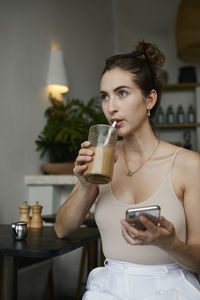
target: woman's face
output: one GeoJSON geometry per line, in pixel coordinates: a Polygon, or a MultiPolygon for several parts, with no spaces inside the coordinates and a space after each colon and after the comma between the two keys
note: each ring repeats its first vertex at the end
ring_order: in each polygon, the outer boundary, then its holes
{"type": "Polygon", "coordinates": [[[123,136],[129,135],[142,126],[146,122],[148,121],[147,112],[147,107],[146,100],[142,94],[138,86],[133,82],[133,78],[130,72],[116,68],[106,72],[102,77],[100,85],[100,97],[102,100],[102,108],[105,115],[110,125],[113,121],[117,121],[116,127],[118,132],[118,135],[123,136]]]}

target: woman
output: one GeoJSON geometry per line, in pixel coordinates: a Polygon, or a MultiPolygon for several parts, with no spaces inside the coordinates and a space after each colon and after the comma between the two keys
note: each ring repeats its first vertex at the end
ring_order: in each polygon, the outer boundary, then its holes
{"type": "Polygon", "coordinates": [[[95,219],[101,234],[104,254],[106,258],[105,266],[93,270],[89,275],[86,292],[82,298],[86,300],[110,299],[146,299],[151,300],[200,299],[200,287],[192,272],[200,273],[200,187],[199,183],[200,173],[200,158],[199,154],[159,140],[153,133],[150,122],[159,104],[161,91],[160,68],[164,62],[164,56],[156,46],[145,42],[139,42],[134,52],[127,54],[113,56],[107,60],[100,83],[100,96],[102,100],[102,108],[109,123],[116,121],[117,134],[123,138],[116,150],[116,159],[113,177],[111,184],[103,185],[97,185],[86,182],[83,175],[87,167],[87,162],[91,161],[93,153],[89,148],[91,144],[87,141],[83,142],[75,163],[74,172],[79,181],[73,190],[69,198],[58,211],[55,227],[57,235],[62,238],[72,232],[80,226],[90,208],[98,196],[95,212],[95,219]],[[158,205],[162,208],[158,227],[145,217],[140,216],[140,221],[144,224],[146,231],[138,230],[126,222],[125,213],[128,208],[134,208],[149,205],[158,205]]]}

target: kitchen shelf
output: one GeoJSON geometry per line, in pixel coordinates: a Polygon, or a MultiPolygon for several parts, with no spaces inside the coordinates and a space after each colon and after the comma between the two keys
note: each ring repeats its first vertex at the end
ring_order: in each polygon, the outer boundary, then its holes
{"type": "Polygon", "coordinates": [[[181,128],[179,129],[184,128],[195,128],[200,126],[200,123],[190,123],[178,124],[172,123],[174,124],[155,124],[156,128],[163,129],[176,129],[181,128]]]}
{"type": "Polygon", "coordinates": [[[177,84],[168,84],[164,86],[163,90],[166,91],[174,91],[189,90],[193,90],[197,87],[200,86],[200,83],[179,83],[177,84]]]}
{"type": "MultiPolygon", "coordinates": [[[[191,131],[191,140],[192,148],[200,152],[200,118],[199,114],[196,114],[196,123],[190,123],[176,124],[178,123],[168,124],[167,122],[163,124],[159,124],[155,122],[153,128],[159,132],[161,139],[168,141],[172,139],[178,139],[176,140],[182,144],[184,138],[183,134],[185,130],[191,131]]],[[[183,98],[183,105],[190,105],[192,104],[195,108],[196,112],[200,111],[200,82],[194,82],[190,83],[182,83],[166,84],[163,89],[163,93],[167,97],[169,100],[168,106],[170,103],[173,106],[176,102],[176,96],[179,104],[180,103],[183,98]],[[171,97],[171,102],[170,100],[171,97]]]]}

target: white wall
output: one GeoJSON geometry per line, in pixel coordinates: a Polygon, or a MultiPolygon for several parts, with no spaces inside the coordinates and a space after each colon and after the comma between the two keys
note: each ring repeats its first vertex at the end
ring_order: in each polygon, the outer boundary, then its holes
{"type": "Polygon", "coordinates": [[[83,1],[79,0],[37,0],[33,1],[27,0],[0,0],[0,40],[1,44],[0,69],[0,83],[1,99],[0,122],[1,149],[0,166],[1,177],[0,186],[1,195],[0,202],[0,218],[2,223],[9,223],[18,218],[18,207],[27,197],[24,184],[24,174],[39,174],[41,162],[39,153],[35,151],[35,141],[45,122],[44,111],[49,104],[45,88],[50,47],[51,42],[55,42],[63,49],[70,85],[70,96],[86,100],[98,93],[99,78],[106,57],[113,53],[129,51],[138,39],[144,39],[158,44],[166,55],[166,63],[165,67],[169,75],[169,82],[177,82],[178,68],[186,63],[180,61],[176,56],[175,35],[176,14],[180,0],[167,1],[163,0],[138,1],[132,0],[87,0],[83,1]]]}
{"type": "MultiPolygon", "coordinates": [[[[114,43],[114,53],[126,53],[133,50],[138,40],[144,40],[148,42],[157,44],[158,46],[164,54],[166,59],[165,65],[162,67],[168,72],[168,83],[178,83],[179,67],[187,65],[192,65],[196,67],[197,76],[199,79],[200,67],[198,64],[182,62],[177,56],[176,49],[176,17],[181,0],[148,0],[150,1],[142,0],[138,1],[130,0],[112,0],[113,8],[114,43]]],[[[195,92],[187,92],[183,92],[169,93],[163,93],[161,104],[165,112],[166,112],[168,105],[172,104],[175,113],[179,104],[181,104],[186,112],[190,104],[194,104],[194,106],[199,107],[194,103],[198,101],[195,97],[195,92]]],[[[160,138],[170,142],[177,142],[183,144],[184,140],[183,135],[185,130],[159,130],[160,138]]],[[[191,132],[191,141],[193,149],[200,151],[199,145],[197,148],[196,136],[200,141],[199,130],[198,128],[195,132],[194,128],[191,132]]]]}
{"type": "MultiPolygon", "coordinates": [[[[0,168],[1,175],[0,186],[0,217],[1,223],[9,223],[18,219],[19,215],[18,207],[27,197],[24,181],[24,174],[39,174],[42,161],[36,151],[34,142],[45,123],[44,110],[49,105],[45,87],[47,73],[50,45],[53,41],[63,49],[70,85],[70,96],[86,100],[97,94],[100,75],[106,57],[118,52],[126,52],[130,50],[137,40],[143,39],[158,44],[166,55],[166,63],[165,68],[169,74],[169,83],[177,82],[178,68],[185,64],[176,57],[175,34],[175,25],[177,9],[180,0],[69,0],[0,0],[0,42],[1,46],[0,65],[0,89],[1,93],[0,126],[1,147],[0,168]]],[[[69,282],[65,285],[65,278],[60,281],[59,289],[64,290],[71,284],[72,292],[75,287],[69,282]]],[[[77,276],[77,265],[68,267],[67,276],[72,271],[77,276]]],[[[65,268],[62,268],[61,277],[65,274],[65,268]]],[[[68,262],[72,259],[70,255],[68,262]]]]}
{"type": "Polygon", "coordinates": [[[0,126],[1,145],[0,168],[1,175],[0,188],[0,217],[1,223],[9,223],[19,218],[18,206],[23,203],[27,196],[25,192],[24,179],[24,174],[35,174],[40,172],[41,161],[39,157],[39,153],[35,151],[35,141],[45,122],[44,115],[45,108],[49,105],[48,98],[45,88],[47,74],[50,46],[52,42],[56,43],[63,49],[70,85],[70,96],[86,100],[98,94],[98,86],[101,69],[106,56],[113,52],[112,29],[112,21],[110,17],[111,5],[110,1],[87,0],[83,1],[77,0],[36,0],[32,1],[28,0],[0,0],[0,41],[1,45],[0,66],[0,87],[1,95],[0,126]]]}
{"type": "MultiPolygon", "coordinates": [[[[35,140],[45,124],[44,111],[49,105],[47,92],[45,87],[48,67],[50,48],[51,44],[57,44],[63,50],[70,86],[70,97],[77,97],[85,101],[92,97],[97,95],[101,69],[106,57],[113,51],[113,34],[111,14],[111,2],[107,0],[41,0],[17,0],[0,0],[0,36],[1,52],[0,59],[0,89],[1,93],[0,128],[1,145],[0,168],[1,177],[0,184],[0,217],[1,223],[11,223],[19,218],[19,207],[27,198],[27,191],[24,184],[24,175],[41,173],[40,166],[42,162],[39,157],[39,153],[35,151],[35,140]]],[[[63,295],[75,293],[77,281],[80,256],[80,249],[55,263],[55,285],[58,289],[57,294],[63,295]],[[73,268],[70,264],[73,259],[75,263],[73,268]],[[62,267],[64,261],[66,266],[62,267]]],[[[37,286],[36,278],[32,278],[26,273],[27,282],[26,286],[30,295],[29,299],[35,299],[30,287],[35,284],[37,286]]],[[[19,276],[19,286],[24,277],[19,276]]],[[[22,294],[22,300],[26,292],[25,289],[22,294]]],[[[35,273],[30,271],[30,275],[35,273]]]]}
{"type": "Polygon", "coordinates": [[[169,72],[169,82],[173,83],[177,82],[177,77],[178,67],[184,63],[179,61],[176,55],[175,35],[176,25],[176,17],[178,6],[181,0],[152,0],[148,1],[144,0],[137,1],[127,0],[126,1],[120,0],[113,0],[114,16],[115,49],[115,52],[119,52],[132,51],[138,40],[144,40],[148,42],[157,44],[159,48],[163,51],[166,57],[166,63],[164,67],[169,72]]]}

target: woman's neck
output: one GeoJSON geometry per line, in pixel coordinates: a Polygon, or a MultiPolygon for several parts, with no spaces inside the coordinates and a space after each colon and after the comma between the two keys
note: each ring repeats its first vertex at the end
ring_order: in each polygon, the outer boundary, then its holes
{"type": "Polygon", "coordinates": [[[131,159],[131,161],[134,154],[134,160],[145,158],[154,150],[158,143],[158,139],[154,134],[151,128],[149,129],[151,130],[146,130],[144,135],[141,131],[133,134],[134,135],[130,135],[123,138],[123,144],[126,154],[127,159],[131,159]]]}

